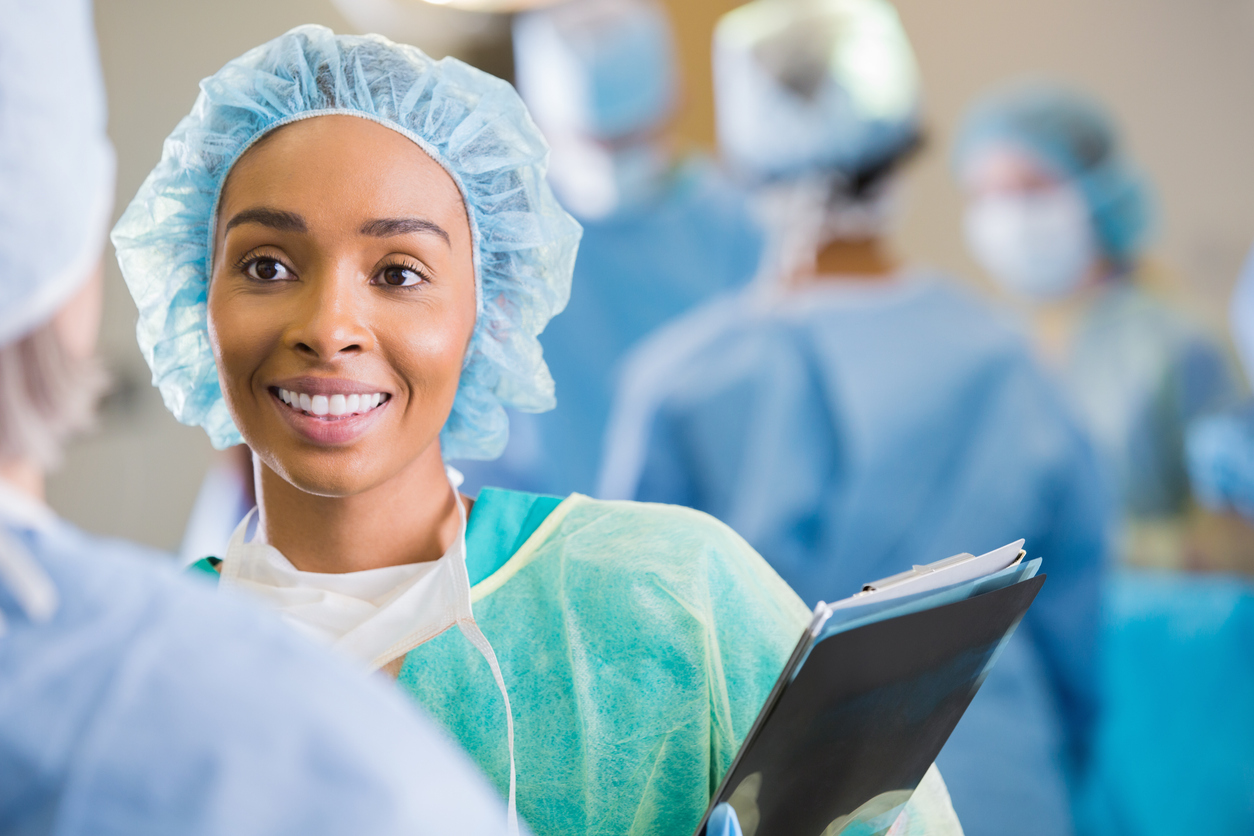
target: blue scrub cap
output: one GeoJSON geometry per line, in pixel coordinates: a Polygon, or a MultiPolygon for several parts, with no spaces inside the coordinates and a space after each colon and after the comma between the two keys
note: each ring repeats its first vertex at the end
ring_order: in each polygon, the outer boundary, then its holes
{"type": "Polygon", "coordinates": [[[1097,236],[1107,257],[1124,264],[1137,256],[1150,231],[1153,207],[1147,184],[1123,154],[1115,126],[1103,107],[1088,97],[1062,87],[1042,82],[1021,83],[993,92],[976,103],[964,118],[954,153],[954,165],[960,172],[977,152],[993,144],[1006,143],[1025,150],[1080,187],[1089,207],[1097,236]]]}
{"type": "Polygon", "coordinates": [[[913,51],[894,7],[884,0],[755,0],[722,16],[714,34],[714,75],[719,145],[732,167],[754,179],[790,178],[818,171],[834,171],[852,178],[887,166],[915,145],[919,138],[921,96],[918,70],[913,51]]]}
{"type": "Polygon", "coordinates": [[[114,153],[106,134],[106,105],[89,3],[84,0],[46,0],[38,3],[0,2],[0,167],[0,345],[11,344],[50,319],[91,276],[104,251],[105,235],[113,206],[114,153]],[[49,60],[48,45],[57,44],[56,60],[49,60]]]}
{"type": "Polygon", "coordinates": [[[545,130],[561,127],[600,139],[614,139],[654,127],[670,116],[676,106],[678,73],[673,39],[665,11],[653,0],[577,0],[554,7],[519,15],[512,26],[518,89],[545,130]]]}
{"type": "Polygon", "coordinates": [[[452,411],[441,433],[442,451],[447,458],[488,459],[500,456],[509,434],[505,407],[537,413],[555,406],[554,387],[537,336],[568,300],[580,227],[557,203],[546,182],[547,147],[511,85],[449,57],[436,62],[419,50],[375,35],[340,37],[322,26],[300,26],[232,61],[204,82],[194,107],[165,141],[162,157],[115,228],[112,236],[122,270],[139,309],[138,341],[168,408],[182,423],[203,426],[218,449],[243,442],[224,403],[207,330],[207,296],[216,206],[224,181],[235,162],[257,140],[280,126],[318,115],[345,114],[371,119],[408,137],[446,169],[464,197],[473,237],[478,315],[452,411]]]}

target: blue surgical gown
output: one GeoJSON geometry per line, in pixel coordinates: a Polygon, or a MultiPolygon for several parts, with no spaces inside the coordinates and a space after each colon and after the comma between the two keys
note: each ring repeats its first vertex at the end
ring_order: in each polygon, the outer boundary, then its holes
{"type": "Polygon", "coordinates": [[[870,581],[959,552],[981,553],[1023,537],[1049,576],[1045,588],[938,759],[965,830],[969,835],[1070,833],[1069,769],[1081,756],[1095,712],[1095,637],[1109,504],[1093,454],[1055,389],[1032,361],[1025,343],[978,301],[941,280],[911,276],[878,283],[833,283],[786,295],[756,288],[705,307],[665,328],[635,352],[624,378],[608,438],[602,494],[686,505],[710,512],[740,532],[808,603],[845,597],[870,581]]]}
{"type": "Polygon", "coordinates": [[[678,168],[664,193],[655,203],[624,209],[604,220],[579,219],[584,226],[568,308],[551,322],[540,338],[547,362],[556,384],[557,409],[541,415],[511,413],[511,439],[504,455],[495,462],[455,462],[466,477],[465,489],[472,494],[485,485],[558,495],[593,492],[616,373],[626,350],[659,326],[718,293],[746,284],[756,271],[762,239],[742,196],[706,161],[692,160],[678,168]]]}
{"type": "Polygon", "coordinates": [[[0,575],[0,609],[7,627],[0,639],[0,832],[10,836],[57,834],[91,836],[302,834],[502,834],[505,806],[465,756],[386,683],[372,680],[299,637],[271,616],[194,580],[174,577],[133,546],[89,537],[60,521],[35,525],[0,514],[4,534],[23,545],[54,585],[61,601],[50,622],[32,623],[0,575]]]}

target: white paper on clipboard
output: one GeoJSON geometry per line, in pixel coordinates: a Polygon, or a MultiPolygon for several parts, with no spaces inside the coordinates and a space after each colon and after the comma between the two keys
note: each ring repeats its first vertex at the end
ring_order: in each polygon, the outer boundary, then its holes
{"type": "Polygon", "coordinates": [[[933,590],[977,579],[1000,571],[1011,565],[1022,556],[1024,540],[1019,540],[978,556],[963,553],[923,566],[916,565],[913,569],[865,585],[862,592],[828,605],[829,609],[833,610],[879,602],[933,590]]]}

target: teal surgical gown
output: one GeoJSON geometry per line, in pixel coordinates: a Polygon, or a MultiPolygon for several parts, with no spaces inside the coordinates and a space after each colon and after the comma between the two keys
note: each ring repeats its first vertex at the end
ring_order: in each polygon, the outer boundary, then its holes
{"type": "MultiPolygon", "coordinates": [[[[742,539],[710,517],[684,508],[596,501],[575,494],[554,507],[553,500],[491,489],[482,491],[471,516],[466,540],[475,619],[497,653],[514,711],[519,813],[541,836],[619,836],[692,833],[809,619],[809,610],[742,539]]],[[[449,631],[408,654],[398,683],[451,732],[503,791],[509,785],[504,706],[486,663],[458,631],[449,631]]]]}
{"type": "MultiPolygon", "coordinates": [[[[467,563],[475,618],[496,653],[510,697],[515,724],[518,812],[538,836],[690,836],[809,620],[810,611],[743,539],[713,518],[686,508],[625,502],[604,502],[576,494],[565,499],[487,488],[481,491],[467,522],[467,563]]],[[[504,705],[487,663],[458,630],[450,630],[407,654],[398,684],[449,730],[504,794],[508,787],[509,766],[504,705]]],[[[960,834],[941,781],[909,808],[909,834],[960,834]]]]}
{"type": "Polygon", "coordinates": [[[245,836],[370,834],[374,836],[497,836],[505,831],[505,807],[498,795],[439,729],[384,686],[291,632],[278,619],[233,596],[220,595],[159,565],[168,561],[127,543],[93,538],[50,516],[36,525],[7,514],[9,489],[0,485],[0,549],[19,543],[55,587],[60,604],[47,622],[32,621],[0,574],[0,613],[6,626],[0,637],[0,832],[9,836],[245,836]]]}
{"type": "Polygon", "coordinates": [[[1093,454],[1058,393],[1032,360],[1026,343],[974,297],[935,277],[910,275],[880,282],[834,282],[785,295],[756,289],[693,312],[650,339],[633,358],[610,431],[603,488],[607,495],[681,504],[709,512],[742,534],[806,601],[835,600],[856,592],[867,582],[960,552],[980,553],[1024,537],[1030,555],[1042,557],[1049,580],[938,760],[967,833],[976,836],[1010,833],[1052,835],[1070,833],[1069,768],[1082,757],[1096,708],[1095,638],[1107,523],[1107,498],[1093,454]]]}
{"type": "Polygon", "coordinates": [[[658,201],[622,209],[605,220],[579,219],[585,228],[575,267],[570,301],[564,313],[552,320],[540,338],[545,357],[556,384],[557,409],[541,415],[511,413],[510,442],[503,457],[493,462],[454,462],[466,477],[466,490],[472,495],[484,485],[562,495],[593,491],[615,379],[620,362],[629,348],[659,326],[715,295],[743,285],[756,273],[762,238],[748,212],[743,195],[726,182],[707,161],[693,160],[681,166],[658,201]]]}

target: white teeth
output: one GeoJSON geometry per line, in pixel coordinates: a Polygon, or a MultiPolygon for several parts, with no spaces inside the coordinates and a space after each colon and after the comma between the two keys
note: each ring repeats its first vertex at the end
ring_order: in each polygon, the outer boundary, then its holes
{"type": "Polygon", "coordinates": [[[367,412],[379,406],[385,399],[384,393],[341,395],[310,395],[279,388],[278,393],[281,400],[295,409],[321,417],[326,416],[339,417],[367,412]]]}

